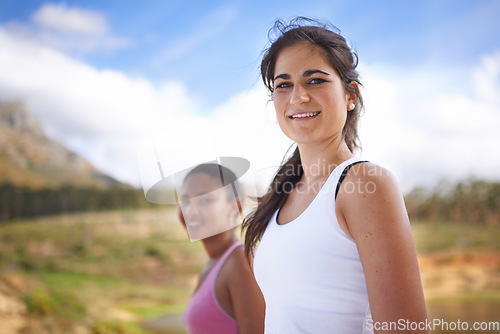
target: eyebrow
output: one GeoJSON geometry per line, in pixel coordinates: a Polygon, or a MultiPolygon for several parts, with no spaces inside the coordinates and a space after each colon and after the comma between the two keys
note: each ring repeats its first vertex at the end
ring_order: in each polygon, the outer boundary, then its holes
{"type": "MultiPolygon", "coordinates": [[[[326,75],[330,75],[329,73],[319,70],[307,70],[303,73],[303,77],[308,77],[316,73],[320,73],[326,75]]],[[[286,80],[290,79],[292,77],[288,74],[284,73],[285,74],[280,74],[276,76],[273,80],[274,81],[280,78],[286,80]]]]}
{"type": "Polygon", "coordinates": [[[182,200],[192,199],[198,197],[205,195],[211,192],[209,191],[203,191],[192,195],[186,194],[182,194],[181,197],[182,200]]]}

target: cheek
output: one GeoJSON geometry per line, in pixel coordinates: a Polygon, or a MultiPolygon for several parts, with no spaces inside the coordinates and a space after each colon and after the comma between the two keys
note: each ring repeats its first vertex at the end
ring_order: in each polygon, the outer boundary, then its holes
{"type": "Polygon", "coordinates": [[[327,108],[331,108],[334,113],[347,113],[347,98],[343,95],[339,94],[335,94],[329,93],[331,94],[325,94],[321,96],[318,97],[318,99],[323,106],[327,108]]]}
{"type": "Polygon", "coordinates": [[[202,212],[202,214],[205,218],[210,220],[213,219],[214,214],[217,212],[217,207],[212,204],[213,205],[209,205],[205,206],[202,212]]]}
{"type": "Polygon", "coordinates": [[[279,125],[282,129],[283,131],[283,126],[286,126],[286,115],[285,117],[286,111],[286,105],[283,100],[283,97],[279,97],[278,99],[274,99],[274,104],[276,116],[279,125]]]}
{"type": "Polygon", "coordinates": [[[181,221],[182,225],[186,226],[186,225],[185,221],[184,216],[180,207],[178,209],[177,215],[178,213],[178,219],[181,221]]]}
{"type": "Polygon", "coordinates": [[[282,115],[284,111],[286,99],[286,97],[282,95],[284,94],[274,94],[273,97],[273,101],[276,112],[278,116],[282,115]]]}
{"type": "Polygon", "coordinates": [[[218,204],[220,205],[217,208],[216,213],[219,217],[221,219],[226,219],[231,210],[232,209],[230,204],[228,202],[225,201],[218,204]]]}
{"type": "Polygon", "coordinates": [[[214,216],[216,218],[221,215],[222,211],[223,213],[225,208],[222,202],[216,201],[218,202],[214,202],[208,207],[207,208],[206,213],[205,213],[207,217],[212,217],[213,220],[214,216]]]}

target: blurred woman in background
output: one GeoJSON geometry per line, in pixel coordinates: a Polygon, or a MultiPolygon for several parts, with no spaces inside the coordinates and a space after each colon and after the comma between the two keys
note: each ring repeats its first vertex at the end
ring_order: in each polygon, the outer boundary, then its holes
{"type": "Polygon", "coordinates": [[[240,216],[240,186],[234,173],[223,165],[207,163],[199,165],[189,172],[185,178],[180,192],[179,217],[192,239],[201,239],[209,260],[200,275],[199,281],[194,293],[190,299],[184,314],[184,321],[190,334],[202,334],[263,333],[264,321],[264,300],[245,256],[244,249],[235,232],[235,227],[240,216]]]}

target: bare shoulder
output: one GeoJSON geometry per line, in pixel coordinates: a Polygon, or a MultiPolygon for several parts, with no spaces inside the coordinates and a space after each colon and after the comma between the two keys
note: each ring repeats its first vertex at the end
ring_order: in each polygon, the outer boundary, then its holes
{"type": "Polygon", "coordinates": [[[371,163],[361,163],[354,166],[350,169],[340,187],[336,202],[338,207],[337,211],[340,216],[340,220],[344,221],[351,236],[356,239],[356,234],[366,232],[373,228],[378,228],[383,227],[380,225],[406,224],[408,220],[403,198],[397,181],[393,174],[388,170],[378,165],[371,163]]]}
{"type": "Polygon", "coordinates": [[[363,201],[365,205],[367,201],[374,201],[383,200],[384,198],[396,196],[397,198],[401,194],[397,180],[390,171],[376,164],[366,162],[368,163],[360,163],[351,167],[344,179],[339,189],[338,200],[342,206],[347,203],[353,203],[353,201],[363,201]]]}
{"type": "Polygon", "coordinates": [[[226,260],[222,269],[232,278],[236,277],[240,277],[246,275],[250,272],[251,273],[250,267],[244,251],[244,246],[237,246],[229,255],[226,260]]]}
{"type": "Polygon", "coordinates": [[[245,256],[244,249],[243,245],[239,245],[231,252],[226,260],[226,263],[233,263],[233,262],[237,264],[241,262],[242,261],[246,261],[245,256]]]}
{"type": "MultiPolygon", "coordinates": [[[[362,163],[352,167],[345,178],[338,193],[336,210],[339,224],[344,223],[349,235],[353,238],[356,244],[365,275],[372,314],[374,321],[397,321],[401,319],[417,322],[424,321],[427,317],[415,248],[408,217],[401,192],[394,176],[386,169],[372,163],[362,163]]],[[[429,333],[424,330],[418,333],[429,333]]]]}
{"type": "Polygon", "coordinates": [[[222,308],[230,315],[236,319],[240,333],[264,333],[264,327],[265,303],[261,292],[255,280],[246,257],[243,247],[241,246],[235,248],[227,258],[222,268],[216,283],[216,296],[222,308]]]}
{"type": "MultiPolygon", "coordinates": [[[[343,183],[344,189],[345,191],[345,184],[352,183],[373,183],[374,185],[387,186],[397,186],[396,180],[394,176],[390,171],[385,168],[373,163],[367,162],[362,162],[364,163],[359,163],[351,167],[346,176],[343,183]]],[[[370,192],[376,192],[376,189],[366,188],[368,189],[360,189],[363,190],[367,190],[370,192]]]]}

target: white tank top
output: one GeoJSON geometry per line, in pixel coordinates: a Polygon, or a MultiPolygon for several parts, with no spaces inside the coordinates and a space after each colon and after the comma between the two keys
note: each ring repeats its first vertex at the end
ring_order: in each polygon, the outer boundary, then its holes
{"type": "Polygon", "coordinates": [[[288,224],[280,225],[276,222],[279,209],[271,218],[256,252],[254,260],[254,268],[255,276],[264,296],[266,304],[265,334],[295,334],[302,333],[321,334],[325,333],[354,334],[374,333],[366,329],[366,324],[371,315],[364,272],[355,241],[343,231],[338,223],[335,212],[335,195],[338,182],[345,168],[361,159],[351,158],[336,167],[314,199],[302,214],[288,224]]]}

